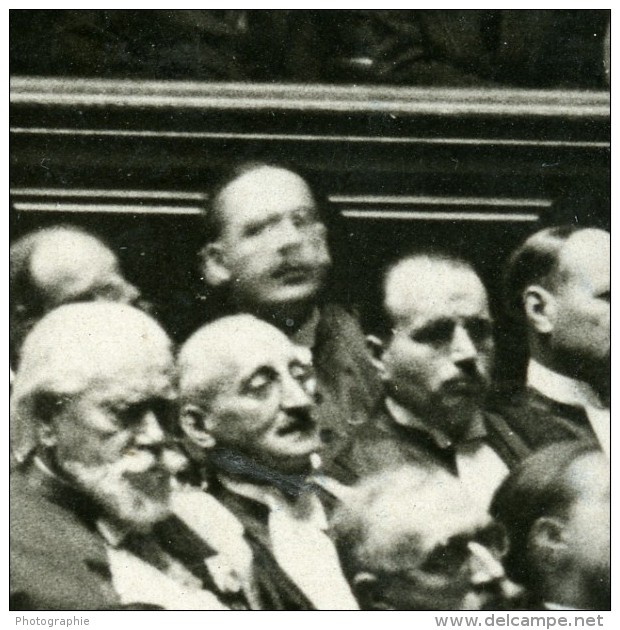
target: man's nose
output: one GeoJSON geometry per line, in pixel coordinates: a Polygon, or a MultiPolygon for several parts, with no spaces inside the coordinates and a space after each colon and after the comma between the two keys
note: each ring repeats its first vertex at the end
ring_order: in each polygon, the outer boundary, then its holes
{"type": "Polygon", "coordinates": [[[500,560],[486,547],[476,542],[471,541],[468,545],[471,554],[470,565],[470,580],[473,586],[479,586],[493,582],[497,582],[505,578],[505,572],[500,560]]]}
{"type": "Polygon", "coordinates": [[[127,304],[132,305],[138,305],[141,299],[141,293],[139,289],[132,284],[128,282],[123,280],[119,287],[119,293],[121,297],[120,301],[127,304]]]}
{"type": "Polygon", "coordinates": [[[301,383],[292,377],[284,378],[283,385],[283,393],[282,404],[285,409],[302,408],[310,408],[313,403],[310,393],[301,385],[301,383]]]}
{"type": "Polygon", "coordinates": [[[163,443],[165,439],[165,435],[156,415],[153,411],[148,411],[143,417],[141,422],[137,430],[135,440],[136,444],[143,446],[155,446],[163,443]]]}
{"type": "Polygon", "coordinates": [[[278,231],[278,244],[280,249],[283,250],[300,245],[303,242],[304,236],[298,225],[291,219],[287,218],[280,223],[278,231]]]}
{"type": "Polygon", "coordinates": [[[453,336],[450,348],[452,357],[455,363],[471,361],[477,357],[478,351],[466,328],[461,325],[457,325],[454,330],[453,336]]]}

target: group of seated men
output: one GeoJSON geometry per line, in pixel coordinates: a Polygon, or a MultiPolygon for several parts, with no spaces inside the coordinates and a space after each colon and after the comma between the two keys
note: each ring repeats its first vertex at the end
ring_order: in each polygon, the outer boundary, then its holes
{"type": "Polygon", "coordinates": [[[510,306],[525,325],[530,356],[525,384],[500,395],[491,384],[495,332],[484,285],[470,263],[437,250],[418,250],[389,264],[382,278],[382,323],[364,332],[352,311],[324,298],[331,265],[328,231],[315,195],[301,175],[279,165],[251,161],[233,166],[213,189],[205,213],[205,244],[201,251],[202,275],[217,306],[209,320],[176,349],[137,289],[124,278],[114,253],[95,237],[70,225],[44,229],[17,240],[11,248],[11,336],[12,340],[10,601],[12,609],[228,609],[307,610],[610,609],[609,389],[610,385],[610,237],[606,231],[569,226],[543,229],[532,236],[509,258],[505,280],[510,306]]]}

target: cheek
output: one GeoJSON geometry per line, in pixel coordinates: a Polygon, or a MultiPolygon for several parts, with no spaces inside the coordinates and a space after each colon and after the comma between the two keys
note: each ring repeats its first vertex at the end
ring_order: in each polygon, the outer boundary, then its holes
{"type": "Polygon", "coordinates": [[[243,399],[236,402],[231,401],[221,406],[216,412],[219,419],[219,434],[225,439],[233,435],[238,439],[256,439],[268,432],[271,428],[279,412],[279,406],[275,397],[264,400],[243,399]]]}
{"type": "Polygon", "coordinates": [[[385,360],[386,370],[389,377],[396,381],[405,381],[411,384],[418,383],[428,383],[432,378],[432,374],[437,372],[440,367],[441,362],[436,353],[423,346],[409,342],[396,345],[386,354],[385,360]]]}

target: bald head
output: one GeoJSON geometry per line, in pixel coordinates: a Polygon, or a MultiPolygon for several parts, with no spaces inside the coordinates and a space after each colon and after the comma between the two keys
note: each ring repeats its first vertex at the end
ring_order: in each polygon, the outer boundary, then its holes
{"type": "Polygon", "coordinates": [[[475,271],[465,262],[445,256],[415,255],[401,260],[391,267],[386,274],[384,282],[384,309],[394,324],[409,318],[414,311],[423,312],[443,305],[444,301],[455,303],[464,296],[474,296],[478,307],[483,310],[488,311],[486,291],[475,271]]]}
{"type": "Polygon", "coordinates": [[[11,335],[15,352],[17,352],[27,333],[34,323],[47,312],[60,305],[68,303],[94,301],[108,301],[131,304],[136,304],[140,298],[139,291],[124,278],[120,270],[116,256],[97,238],[77,228],[59,226],[38,231],[21,238],[11,246],[10,256],[11,266],[10,272],[12,301],[11,306],[11,335]]]}
{"type": "Polygon", "coordinates": [[[301,472],[308,468],[310,454],[321,447],[317,427],[311,415],[313,403],[314,381],[309,350],[295,345],[278,329],[250,315],[238,315],[223,318],[203,327],[188,340],[180,352],[178,363],[181,400],[181,428],[193,446],[208,448],[217,443],[282,472],[301,472]]]}
{"type": "Polygon", "coordinates": [[[113,303],[82,303],[62,306],[47,315],[35,325],[23,345],[20,366],[14,380],[11,407],[14,447],[15,451],[28,452],[37,442],[33,429],[38,422],[47,420],[38,416],[46,410],[37,403],[44,399],[59,399],[77,396],[92,387],[100,387],[107,383],[122,382],[125,377],[148,378],[156,389],[160,389],[165,396],[173,396],[172,381],[173,362],[171,342],[159,324],[142,312],[130,306],[113,303]]]}
{"type": "Polygon", "coordinates": [[[438,468],[433,469],[407,466],[368,478],[355,487],[349,498],[336,512],[332,520],[333,531],[364,608],[392,608],[408,610],[448,610],[469,607],[476,608],[483,603],[476,590],[503,578],[503,573],[488,539],[487,546],[481,543],[483,534],[493,534],[496,529],[485,509],[468,495],[458,478],[438,468]]]}
{"type": "Polygon", "coordinates": [[[524,314],[528,329],[531,355],[538,361],[556,371],[589,383],[602,391],[608,388],[610,348],[610,234],[600,229],[577,229],[572,225],[540,231],[528,239],[511,257],[507,274],[508,288],[514,307],[524,314]]]}

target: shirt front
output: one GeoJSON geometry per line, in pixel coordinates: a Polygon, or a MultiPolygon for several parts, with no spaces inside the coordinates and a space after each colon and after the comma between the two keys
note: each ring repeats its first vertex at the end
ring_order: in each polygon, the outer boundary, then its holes
{"type": "Polygon", "coordinates": [[[457,475],[473,499],[480,502],[485,511],[489,506],[495,491],[508,474],[508,467],[487,441],[487,431],[481,414],[475,417],[467,433],[461,441],[455,443],[444,433],[434,427],[430,427],[393,399],[387,397],[386,406],[393,420],[399,425],[413,428],[429,435],[435,443],[437,447],[443,450],[453,450],[455,454],[457,475]]]}
{"type": "Polygon", "coordinates": [[[112,584],[123,604],[128,605],[137,603],[148,604],[170,610],[228,610],[214,594],[203,589],[201,580],[188,571],[180,562],[169,555],[152,539],[147,536],[135,536],[128,531],[105,520],[99,520],[96,526],[106,542],[106,549],[112,577],[112,584]]]}
{"type": "Polygon", "coordinates": [[[334,544],[326,533],[327,521],[323,507],[317,496],[311,491],[304,492],[296,499],[288,498],[279,490],[270,486],[261,486],[221,476],[220,480],[223,486],[232,492],[265,505],[269,509],[268,530],[273,554],[280,567],[291,579],[318,610],[359,610],[358,605],[343,574],[334,544]]]}
{"type": "Polygon", "coordinates": [[[603,403],[591,386],[586,383],[555,372],[537,362],[536,360],[530,358],[527,374],[527,385],[548,398],[560,403],[584,409],[596,437],[604,453],[610,458],[610,410],[603,403]]]}

